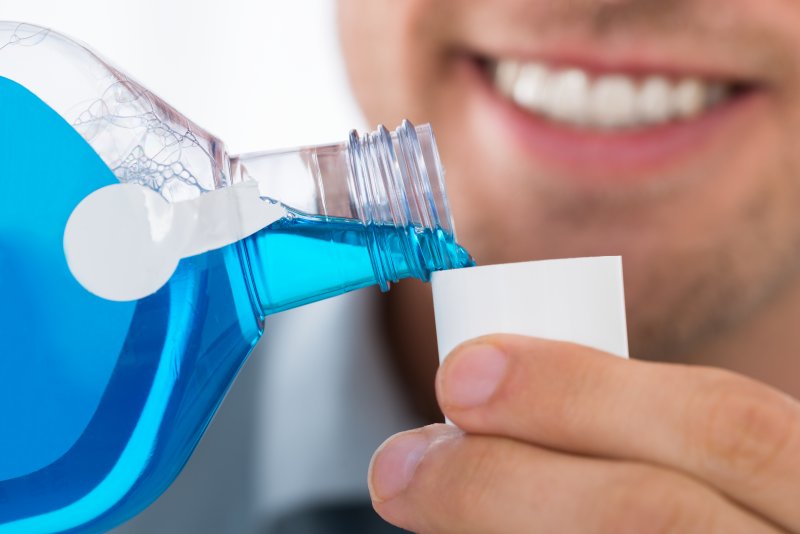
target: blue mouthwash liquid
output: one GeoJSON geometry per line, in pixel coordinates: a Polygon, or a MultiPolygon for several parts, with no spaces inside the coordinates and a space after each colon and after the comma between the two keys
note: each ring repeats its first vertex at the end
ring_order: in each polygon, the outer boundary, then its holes
{"type": "Polygon", "coordinates": [[[88,193],[118,180],[81,136],[45,103],[18,84],[0,76],[0,533],[61,531],[77,528],[95,531],[111,527],[141,510],[168,486],[185,463],[240,366],[260,336],[262,315],[377,283],[369,252],[379,241],[399,278],[420,267],[405,264],[404,243],[416,239],[424,248],[442,241],[465,266],[472,260],[447,234],[386,226],[365,227],[356,221],[305,216],[295,212],[240,243],[183,260],[167,285],[153,295],[136,302],[110,302],[88,293],[75,281],[67,267],[62,248],[63,229],[72,210],[88,193]]]}
{"type": "Polygon", "coordinates": [[[253,265],[254,289],[267,313],[273,313],[302,304],[337,295],[354,288],[375,285],[378,281],[375,276],[370,249],[378,246],[387,254],[386,262],[391,263],[396,279],[412,276],[421,271],[429,272],[436,269],[430,257],[416,256],[416,265],[410,265],[404,248],[409,241],[415,242],[421,250],[435,251],[443,246],[461,267],[474,265],[472,258],[451,236],[439,230],[422,229],[411,226],[401,230],[389,225],[364,225],[357,220],[306,215],[289,210],[289,216],[276,222],[265,230],[244,241],[245,256],[253,265]]]}

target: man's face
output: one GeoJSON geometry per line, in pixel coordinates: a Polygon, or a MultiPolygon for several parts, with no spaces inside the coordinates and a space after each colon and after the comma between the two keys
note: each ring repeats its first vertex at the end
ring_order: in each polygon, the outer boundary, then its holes
{"type": "Polygon", "coordinates": [[[637,356],[668,357],[691,348],[757,310],[759,305],[794,280],[800,253],[800,2],[793,0],[627,0],[340,0],[340,31],[354,89],[370,123],[396,124],[403,118],[432,123],[447,172],[448,192],[461,241],[481,264],[573,256],[623,255],[632,350],[637,356]]]}

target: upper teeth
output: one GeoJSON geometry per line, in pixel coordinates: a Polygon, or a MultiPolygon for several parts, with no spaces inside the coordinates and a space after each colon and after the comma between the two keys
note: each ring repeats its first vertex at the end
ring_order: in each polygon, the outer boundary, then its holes
{"type": "Polygon", "coordinates": [[[539,63],[523,63],[507,60],[498,62],[494,70],[494,83],[500,93],[514,101],[518,105],[531,111],[542,114],[553,120],[583,127],[604,128],[626,128],[665,123],[671,120],[692,118],[725,99],[729,88],[722,83],[705,81],[691,77],[673,81],[661,75],[653,75],[640,79],[620,74],[603,75],[593,78],[585,71],[577,68],[555,70],[539,63]]]}

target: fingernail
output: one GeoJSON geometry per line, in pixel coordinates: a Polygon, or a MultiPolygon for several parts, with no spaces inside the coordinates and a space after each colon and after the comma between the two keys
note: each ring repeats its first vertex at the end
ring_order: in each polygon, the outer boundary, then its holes
{"type": "Polygon", "coordinates": [[[382,502],[392,499],[405,490],[412,478],[421,459],[430,445],[430,441],[423,432],[414,431],[400,434],[390,438],[380,446],[373,456],[370,466],[368,479],[370,492],[373,499],[378,502],[382,502]]]}
{"type": "Polygon", "coordinates": [[[455,359],[446,369],[442,384],[443,404],[460,408],[472,408],[486,403],[496,391],[505,374],[508,361],[507,355],[494,346],[483,344],[466,345],[451,357],[455,359]]]}

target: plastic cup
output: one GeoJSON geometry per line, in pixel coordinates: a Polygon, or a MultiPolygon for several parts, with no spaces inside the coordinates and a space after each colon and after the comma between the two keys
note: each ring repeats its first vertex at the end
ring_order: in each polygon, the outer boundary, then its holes
{"type": "Polygon", "coordinates": [[[516,334],[577,343],[627,358],[628,352],[621,257],[592,257],[493,265],[437,272],[433,274],[432,283],[440,362],[459,344],[473,338],[494,333],[516,334]]]}

